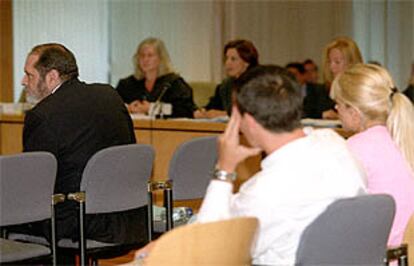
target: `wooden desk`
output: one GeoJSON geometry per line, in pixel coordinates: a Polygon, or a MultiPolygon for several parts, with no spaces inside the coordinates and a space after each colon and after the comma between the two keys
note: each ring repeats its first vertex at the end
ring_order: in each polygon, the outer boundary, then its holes
{"type": "MultiPolygon", "coordinates": [[[[156,155],[154,164],[153,177],[154,180],[165,180],[168,176],[168,172],[169,162],[175,149],[182,143],[188,140],[196,137],[218,135],[224,131],[226,125],[223,123],[201,122],[190,120],[133,120],[135,134],[137,138],[138,143],[150,144],[154,147],[156,155]]],[[[22,151],[23,115],[4,115],[0,114],[0,154],[14,154],[22,151]]],[[[259,170],[260,161],[260,157],[256,156],[247,160],[238,167],[237,171],[242,182],[259,170]]]]}
{"type": "Polygon", "coordinates": [[[22,151],[22,146],[23,124],[23,115],[8,115],[0,114],[0,154],[3,155],[14,154],[18,153],[22,151]]]}
{"type": "MultiPolygon", "coordinates": [[[[135,134],[139,143],[149,144],[153,146],[156,154],[152,178],[155,180],[164,180],[168,178],[168,173],[169,163],[173,153],[180,144],[192,138],[204,136],[218,135],[224,131],[226,124],[222,123],[203,122],[192,120],[153,120],[135,119],[133,122],[135,134]]],[[[14,154],[22,151],[23,115],[8,115],[0,114],[0,154],[14,154]]],[[[261,158],[258,156],[245,160],[237,169],[240,184],[236,184],[236,188],[249,177],[256,173],[260,168],[260,162],[261,158]]],[[[349,137],[350,134],[340,129],[335,130],[344,137],[349,137]]]]}

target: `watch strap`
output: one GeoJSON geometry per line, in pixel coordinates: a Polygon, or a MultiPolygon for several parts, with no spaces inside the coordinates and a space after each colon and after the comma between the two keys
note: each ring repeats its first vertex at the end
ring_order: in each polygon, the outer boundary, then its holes
{"type": "Polygon", "coordinates": [[[224,170],[216,169],[215,168],[214,174],[214,178],[218,180],[229,182],[231,182],[235,181],[237,177],[237,173],[233,172],[234,173],[230,173],[224,170]]]}

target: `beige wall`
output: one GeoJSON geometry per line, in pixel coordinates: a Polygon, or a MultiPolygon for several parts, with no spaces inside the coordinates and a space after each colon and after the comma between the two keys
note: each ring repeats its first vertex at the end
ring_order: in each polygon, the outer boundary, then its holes
{"type": "MultiPolygon", "coordinates": [[[[145,38],[151,36],[159,37],[165,41],[176,69],[188,81],[207,81],[218,82],[223,78],[222,55],[223,46],[228,40],[236,38],[246,38],[252,40],[258,48],[261,62],[280,64],[312,58],[320,65],[323,47],[331,39],[339,35],[347,35],[354,38],[360,46],[366,60],[376,59],[389,68],[400,87],[406,83],[410,69],[410,63],[414,58],[414,1],[391,1],[387,0],[369,1],[352,0],[346,1],[305,1],[295,0],[287,1],[277,0],[255,1],[236,0],[232,1],[156,0],[149,1],[131,0],[36,0],[19,0],[14,2],[17,15],[14,20],[14,35],[19,41],[14,44],[14,64],[15,90],[21,90],[19,82],[26,53],[36,43],[47,41],[58,41],[67,44],[75,53],[80,64],[81,79],[108,82],[115,86],[119,79],[131,74],[133,70],[131,59],[138,43],[145,38]]],[[[2,4],[12,0],[0,0],[2,4]]]]}
{"type": "Polygon", "coordinates": [[[8,102],[13,101],[13,61],[12,59],[13,49],[12,42],[13,44],[12,33],[12,0],[0,0],[0,102],[8,102]]]}
{"type": "Polygon", "coordinates": [[[189,81],[213,81],[218,82],[223,78],[222,63],[222,49],[227,41],[237,38],[245,38],[251,40],[258,47],[261,63],[271,63],[284,65],[290,61],[301,61],[309,57],[319,63],[321,59],[322,48],[329,40],[338,35],[352,35],[352,1],[192,1],[188,0],[178,1],[111,1],[110,8],[111,31],[110,36],[112,45],[111,52],[111,82],[115,85],[120,78],[132,72],[131,57],[140,41],[149,36],[154,36],[162,38],[167,46],[174,64],[179,72],[189,81]]]}

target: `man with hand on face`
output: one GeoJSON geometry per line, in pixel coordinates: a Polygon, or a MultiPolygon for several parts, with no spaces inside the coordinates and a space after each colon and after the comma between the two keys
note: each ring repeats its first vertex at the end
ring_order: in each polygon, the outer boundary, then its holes
{"type": "MultiPolygon", "coordinates": [[[[58,166],[54,192],[66,194],[79,191],[81,178],[84,168],[90,157],[100,150],[111,146],[136,143],[132,122],[128,112],[121,98],[111,86],[104,84],[86,84],[78,79],[79,72],[74,55],[63,45],[55,43],[49,43],[35,46],[28,55],[24,69],[25,74],[22,83],[29,97],[36,100],[37,104],[34,108],[26,113],[23,134],[23,144],[25,152],[34,151],[49,151],[57,158],[58,166]]],[[[147,240],[140,227],[145,225],[145,208],[113,214],[100,214],[92,216],[87,215],[87,237],[98,241],[108,242],[127,243],[147,240]]],[[[57,205],[57,238],[77,238],[77,218],[76,204],[72,201],[66,201],[57,205]]],[[[22,228],[28,233],[47,236],[48,226],[44,223],[34,223],[22,228]]]]}
{"type": "Polygon", "coordinates": [[[346,146],[345,140],[330,129],[315,130],[311,128],[302,128],[300,121],[302,106],[302,99],[300,90],[285,69],[277,66],[259,66],[244,73],[235,84],[234,103],[230,120],[225,131],[218,140],[219,154],[214,177],[209,186],[198,216],[198,222],[207,222],[242,216],[252,216],[259,219],[259,227],[252,252],[253,264],[260,265],[294,265],[296,251],[302,231],[331,203],[337,199],[355,196],[364,192],[364,175],[346,146]],[[267,153],[261,164],[261,170],[242,185],[238,193],[232,193],[236,166],[245,159],[261,152],[267,153]],[[241,146],[239,139],[240,131],[251,146],[241,146]]]}

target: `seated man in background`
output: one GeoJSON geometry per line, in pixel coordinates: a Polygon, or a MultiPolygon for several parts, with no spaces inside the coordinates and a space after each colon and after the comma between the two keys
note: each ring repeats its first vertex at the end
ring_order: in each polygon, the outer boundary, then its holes
{"type": "Polygon", "coordinates": [[[312,59],[306,59],[303,63],[303,65],[305,69],[305,77],[306,83],[310,83],[317,84],[319,83],[319,78],[318,67],[312,59]]]}
{"type": "Polygon", "coordinates": [[[303,64],[297,62],[287,63],[286,68],[296,79],[299,84],[303,99],[303,118],[311,118],[322,119],[322,112],[330,108],[330,99],[328,93],[325,88],[324,85],[320,84],[307,82],[306,71],[303,64]]]}
{"type": "MultiPolygon", "coordinates": [[[[24,124],[23,137],[24,152],[37,151],[44,151],[51,152],[57,158],[58,168],[54,192],[66,194],[79,191],[81,178],[84,168],[90,157],[100,150],[115,145],[136,143],[132,122],[128,112],[122,100],[117,93],[111,86],[103,84],[87,84],[78,80],[79,71],[74,54],[61,44],[50,43],[36,46],[32,49],[27,58],[24,69],[25,74],[22,83],[28,96],[37,100],[37,105],[31,110],[26,113],[24,124]]],[[[132,243],[146,241],[145,226],[145,208],[113,214],[101,214],[87,217],[87,237],[96,240],[105,242],[132,243]]],[[[77,238],[77,217],[76,204],[72,201],[66,201],[57,205],[57,238],[77,238]]],[[[49,227],[44,223],[33,223],[26,226],[19,226],[13,230],[31,234],[47,236],[49,227]]]]}
{"type": "Polygon", "coordinates": [[[235,85],[235,102],[230,120],[224,133],[219,137],[219,155],[214,177],[209,186],[198,216],[198,222],[208,222],[242,216],[253,216],[260,220],[255,244],[252,250],[253,264],[266,265],[294,265],[295,255],[302,231],[335,200],[364,193],[364,174],[347,148],[345,140],[330,129],[313,130],[312,128],[302,128],[300,123],[302,104],[302,97],[296,84],[284,68],[276,66],[260,66],[243,74],[235,85]],[[263,151],[268,155],[261,163],[262,170],[244,183],[237,194],[232,193],[236,167],[240,162],[263,151]],[[241,131],[251,147],[242,146],[238,138],[241,131]]]}

